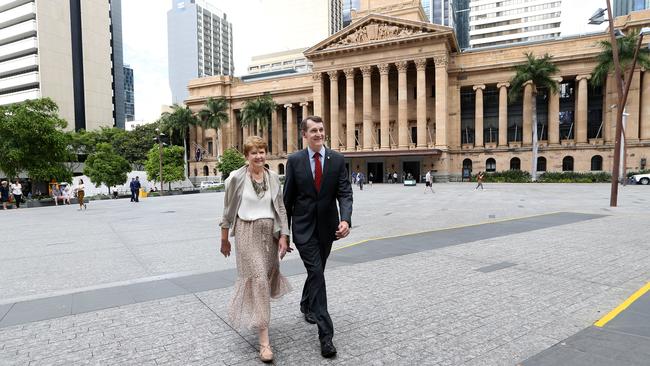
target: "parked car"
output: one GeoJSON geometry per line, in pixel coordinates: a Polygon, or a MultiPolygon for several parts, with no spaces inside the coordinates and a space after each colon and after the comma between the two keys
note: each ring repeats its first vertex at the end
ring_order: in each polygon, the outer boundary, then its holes
{"type": "Polygon", "coordinates": [[[650,173],[646,173],[648,174],[637,174],[632,176],[633,181],[637,184],[647,185],[650,184],[650,173]]]}
{"type": "Polygon", "coordinates": [[[224,184],[219,182],[213,181],[202,181],[200,185],[200,189],[206,189],[216,187],[220,187],[224,185],[224,184]]]}

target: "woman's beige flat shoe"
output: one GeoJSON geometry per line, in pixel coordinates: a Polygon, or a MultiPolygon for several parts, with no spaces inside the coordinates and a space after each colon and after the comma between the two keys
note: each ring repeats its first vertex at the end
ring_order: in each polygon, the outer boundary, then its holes
{"type": "Polygon", "coordinates": [[[270,344],[268,345],[260,345],[260,351],[259,355],[262,362],[272,362],[273,360],[273,353],[270,344]]]}

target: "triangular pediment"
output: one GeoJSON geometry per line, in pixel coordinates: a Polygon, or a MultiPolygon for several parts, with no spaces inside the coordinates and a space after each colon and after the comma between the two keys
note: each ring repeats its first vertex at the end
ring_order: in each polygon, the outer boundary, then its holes
{"type": "Polygon", "coordinates": [[[446,38],[451,52],[458,50],[457,42],[452,28],[424,22],[414,21],[378,14],[369,14],[305,51],[304,56],[308,57],[318,54],[377,45],[385,43],[393,43],[412,39],[427,38],[432,36],[446,38]]]}

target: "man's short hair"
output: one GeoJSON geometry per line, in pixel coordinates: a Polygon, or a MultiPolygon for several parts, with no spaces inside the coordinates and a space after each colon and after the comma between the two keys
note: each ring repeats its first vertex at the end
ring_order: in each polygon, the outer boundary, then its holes
{"type": "Polygon", "coordinates": [[[323,123],[323,119],[321,117],[317,116],[308,116],[301,121],[300,128],[302,132],[306,132],[307,130],[307,121],[311,120],[312,121],[316,123],[323,123]]]}
{"type": "Polygon", "coordinates": [[[268,145],[261,137],[257,136],[252,136],[248,137],[244,145],[244,154],[245,158],[253,149],[264,150],[266,153],[268,150],[268,145]]]}

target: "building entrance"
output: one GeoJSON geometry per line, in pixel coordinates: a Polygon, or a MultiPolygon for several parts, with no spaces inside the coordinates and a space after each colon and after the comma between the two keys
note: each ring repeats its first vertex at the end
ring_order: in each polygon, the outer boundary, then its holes
{"type": "Polygon", "coordinates": [[[368,180],[371,172],[373,175],[373,182],[376,183],[383,183],[384,175],[385,175],[383,167],[383,162],[368,162],[370,163],[367,163],[368,180]]]}
{"type": "Polygon", "coordinates": [[[405,161],[402,165],[402,170],[405,177],[407,177],[409,173],[413,176],[413,180],[414,178],[418,184],[421,180],[420,173],[420,162],[418,161],[405,161]]]}

